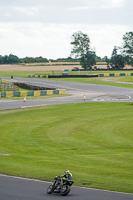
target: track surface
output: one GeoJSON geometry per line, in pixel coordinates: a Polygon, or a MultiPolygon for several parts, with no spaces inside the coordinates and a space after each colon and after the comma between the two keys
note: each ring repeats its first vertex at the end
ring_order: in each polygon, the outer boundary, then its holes
{"type": "MultiPolygon", "coordinates": [[[[116,87],[110,86],[101,85],[87,84],[70,82],[56,81],[41,79],[32,79],[24,78],[26,79],[19,78],[15,78],[14,81],[23,82],[30,84],[35,85],[54,88],[59,89],[66,89],[66,93],[71,95],[73,96],[61,97],[48,98],[40,99],[28,99],[26,103],[24,103],[22,99],[20,100],[0,100],[0,110],[17,108],[21,108],[33,106],[45,105],[56,104],[77,103],[82,103],[84,102],[83,98],[85,93],[86,99],[85,103],[86,102],[133,102],[133,89],[129,89],[116,87]]],[[[4,78],[4,80],[12,80],[9,78],[4,78]]]]}
{"type": "Polygon", "coordinates": [[[91,189],[77,187],[71,186],[71,191],[69,195],[65,197],[63,197],[59,194],[54,194],[48,195],[46,191],[50,183],[35,180],[6,176],[0,175],[0,200],[52,200],[56,199],[71,200],[117,200],[133,200],[133,195],[131,194],[120,193],[101,190],[91,189]]]}
{"type": "MultiPolygon", "coordinates": [[[[40,86],[60,88],[66,89],[66,93],[73,95],[71,96],[63,97],[59,97],[39,99],[28,99],[26,103],[23,102],[23,100],[0,100],[0,110],[18,108],[23,108],[31,106],[35,106],[55,104],[77,103],[90,102],[133,102],[133,89],[130,89],[115,87],[100,85],[85,84],[77,83],[64,82],[60,81],[55,81],[39,79],[28,79],[15,78],[14,81],[29,83],[33,85],[38,85],[40,86]],[[84,93],[86,97],[86,101],[83,100],[84,93]]],[[[46,191],[49,183],[41,181],[37,181],[33,180],[14,177],[0,175],[0,200],[45,200],[61,199],[78,200],[88,200],[86,199],[95,200],[133,200],[133,195],[129,194],[99,190],[93,189],[89,189],[77,187],[72,187],[72,191],[67,197],[63,197],[58,194],[47,195],[46,191]]],[[[4,78],[4,80],[11,80],[8,78],[4,78]]]]}

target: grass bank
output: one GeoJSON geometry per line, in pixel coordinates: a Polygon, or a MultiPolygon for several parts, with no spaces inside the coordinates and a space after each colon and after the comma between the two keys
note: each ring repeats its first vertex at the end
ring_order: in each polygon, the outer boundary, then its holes
{"type": "Polygon", "coordinates": [[[56,105],[34,108],[0,111],[0,163],[0,173],[12,175],[28,177],[51,181],[55,175],[63,174],[64,169],[70,169],[73,174],[75,185],[105,189],[133,193],[133,175],[132,171],[133,161],[133,136],[132,132],[133,128],[133,103],[84,103],[82,104],[78,104],[56,105]]]}

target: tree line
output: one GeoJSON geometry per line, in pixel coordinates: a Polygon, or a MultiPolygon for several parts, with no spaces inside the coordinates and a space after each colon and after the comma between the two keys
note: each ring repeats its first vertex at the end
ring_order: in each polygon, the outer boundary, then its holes
{"type": "Polygon", "coordinates": [[[39,57],[30,57],[20,58],[13,54],[7,55],[4,56],[0,55],[0,64],[10,64],[29,63],[46,63],[50,61],[51,62],[80,62],[82,68],[87,69],[92,69],[92,66],[96,65],[97,62],[106,62],[108,68],[117,69],[123,69],[126,64],[129,65],[133,66],[133,32],[127,32],[123,37],[123,43],[121,47],[117,47],[115,46],[112,51],[111,57],[109,59],[106,55],[103,59],[95,54],[97,53],[90,47],[90,40],[88,35],[80,31],[73,33],[71,43],[72,47],[71,54],[68,58],[59,58],[55,60],[52,59],[48,60],[47,58],[39,57]]]}
{"type": "MultiPolygon", "coordinates": [[[[6,55],[4,56],[0,55],[0,64],[13,64],[28,63],[48,63],[49,61],[52,62],[80,62],[80,59],[70,57],[70,56],[67,58],[50,59],[44,58],[40,56],[41,57],[30,57],[20,58],[15,55],[11,54],[10,55],[6,55]]],[[[103,58],[96,56],[96,62],[106,62],[106,57],[103,58]]]]}
{"type": "MultiPolygon", "coordinates": [[[[72,35],[72,40],[71,44],[73,47],[71,53],[72,56],[73,54],[76,58],[80,59],[80,63],[83,68],[88,69],[86,68],[90,69],[96,64],[97,58],[96,53],[90,46],[90,41],[89,36],[80,31],[78,32],[77,32],[72,35]]],[[[126,64],[129,65],[131,65],[133,68],[133,32],[127,32],[123,37],[123,44],[121,47],[117,47],[115,46],[112,52],[111,58],[108,58],[106,55],[104,58],[107,63],[107,67],[109,68],[116,69],[123,69],[126,64]]]]}
{"type": "Polygon", "coordinates": [[[41,57],[30,57],[20,58],[15,55],[10,54],[8,57],[8,55],[2,56],[0,54],[0,64],[12,64],[27,63],[44,63],[49,62],[49,60],[40,56],[41,57]]]}

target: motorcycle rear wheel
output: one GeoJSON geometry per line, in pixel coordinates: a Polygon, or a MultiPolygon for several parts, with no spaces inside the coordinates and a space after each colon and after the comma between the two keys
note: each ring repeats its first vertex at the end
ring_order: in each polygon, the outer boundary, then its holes
{"type": "Polygon", "coordinates": [[[70,186],[68,185],[64,185],[60,190],[60,192],[62,196],[66,196],[70,191],[70,186]]]}

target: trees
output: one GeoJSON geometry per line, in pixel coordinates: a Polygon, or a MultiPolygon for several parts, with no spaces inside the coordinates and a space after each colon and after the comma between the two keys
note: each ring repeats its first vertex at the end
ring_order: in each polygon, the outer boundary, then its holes
{"type": "Polygon", "coordinates": [[[9,55],[1,56],[0,57],[0,64],[15,64],[19,63],[19,58],[16,56],[11,54],[8,56],[9,55]]]}
{"type": "Polygon", "coordinates": [[[82,67],[86,69],[87,68],[91,69],[94,64],[95,66],[96,62],[96,55],[94,51],[87,51],[87,53],[81,57],[80,63],[82,67]]]}
{"type": "Polygon", "coordinates": [[[72,35],[72,40],[71,44],[73,45],[73,48],[71,52],[72,56],[74,54],[76,58],[80,58],[87,53],[88,50],[89,52],[90,46],[90,40],[88,36],[80,31],[75,33],[72,35]]]}
{"type": "Polygon", "coordinates": [[[125,58],[126,63],[133,66],[133,32],[127,32],[123,37],[124,45],[123,43],[122,51],[123,55],[125,58]]]}
{"type": "Polygon", "coordinates": [[[82,67],[86,69],[87,68],[91,69],[91,68],[96,62],[96,56],[95,52],[90,50],[90,40],[88,36],[88,35],[85,34],[80,31],[75,33],[72,36],[72,40],[71,45],[73,45],[72,52],[71,50],[71,55],[75,55],[75,57],[80,59],[80,63],[82,67]]]}
{"type": "Polygon", "coordinates": [[[21,63],[41,63],[48,62],[48,60],[47,59],[40,56],[41,57],[34,57],[36,58],[32,57],[28,57],[22,58],[20,60],[21,63]]]}
{"type": "Polygon", "coordinates": [[[112,55],[110,60],[111,66],[112,68],[117,69],[123,69],[124,67],[125,62],[124,57],[120,54],[117,53],[117,47],[115,46],[112,52],[112,55]]]}

